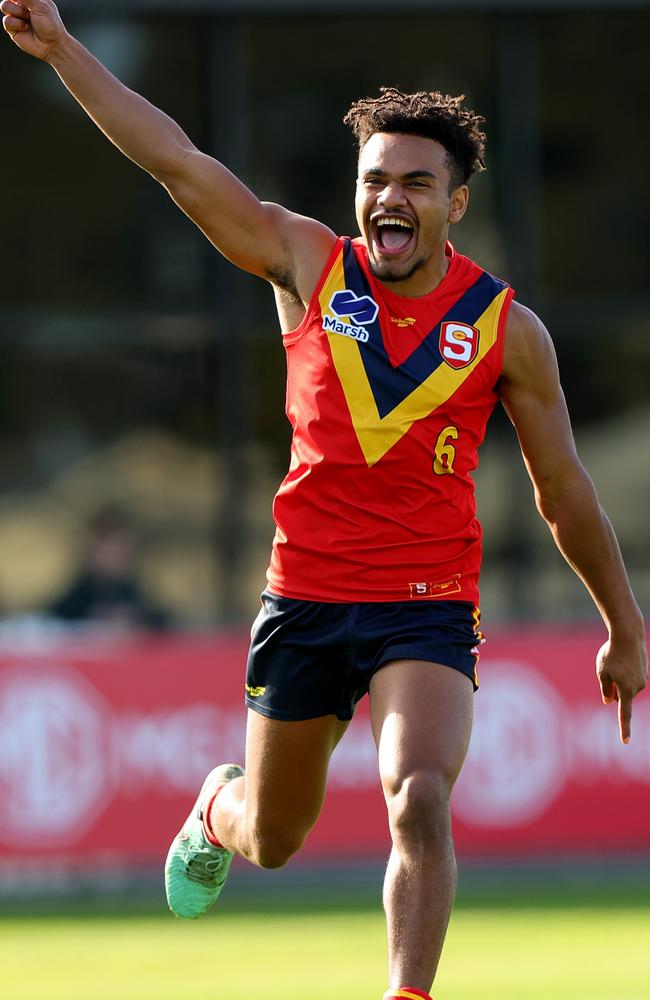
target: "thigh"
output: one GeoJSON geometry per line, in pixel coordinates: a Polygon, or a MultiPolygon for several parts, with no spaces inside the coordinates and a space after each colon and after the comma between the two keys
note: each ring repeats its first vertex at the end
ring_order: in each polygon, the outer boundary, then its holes
{"type": "Polygon", "coordinates": [[[246,746],[246,812],[253,822],[262,817],[266,824],[288,826],[308,832],[318,818],[324,798],[329,760],[335,747],[347,728],[348,722],[342,722],[332,715],[300,721],[288,721],[268,718],[250,709],[248,715],[246,746]]]}
{"type": "Polygon", "coordinates": [[[474,694],[471,679],[459,671],[444,665],[417,660],[397,660],[386,664],[373,675],[369,691],[372,728],[378,751],[380,772],[385,792],[398,785],[408,775],[424,771],[441,775],[451,789],[460,771],[468,749],[471,732],[474,694]]]}

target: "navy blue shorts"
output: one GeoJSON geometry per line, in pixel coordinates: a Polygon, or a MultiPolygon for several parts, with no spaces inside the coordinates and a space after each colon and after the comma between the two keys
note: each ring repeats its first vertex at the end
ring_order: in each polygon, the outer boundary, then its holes
{"type": "Polygon", "coordinates": [[[265,716],[280,720],[304,720],[332,714],[344,721],[351,720],[357,702],[367,693],[372,676],[383,665],[397,659],[417,659],[446,665],[468,675],[476,690],[478,683],[479,612],[471,603],[448,601],[325,603],[286,598],[265,590],[262,596],[262,608],[253,625],[246,680],[246,705],[265,716]]]}

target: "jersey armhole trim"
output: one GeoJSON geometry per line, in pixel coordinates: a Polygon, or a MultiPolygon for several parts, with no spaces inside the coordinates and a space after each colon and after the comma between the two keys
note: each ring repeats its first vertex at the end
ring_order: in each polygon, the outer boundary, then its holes
{"type": "Polygon", "coordinates": [[[496,365],[496,373],[497,379],[501,377],[503,370],[503,365],[505,342],[505,330],[511,302],[515,295],[515,290],[509,286],[499,315],[497,329],[496,347],[497,353],[495,361],[496,365]]]}
{"type": "Polygon", "coordinates": [[[304,316],[300,324],[292,330],[282,334],[282,340],[285,346],[291,345],[301,338],[308,328],[320,307],[319,300],[320,293],[338,255],[343,251],[347,237],[338,237],[328,257],[311,297],[304,316]]]}

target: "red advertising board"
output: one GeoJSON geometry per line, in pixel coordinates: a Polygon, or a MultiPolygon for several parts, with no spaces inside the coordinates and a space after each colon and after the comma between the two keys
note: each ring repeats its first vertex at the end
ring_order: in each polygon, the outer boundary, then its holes
{"type": "MultiPolygon", "coordinates": [[[[162,859],[206,772],[217,762],[242,761],[246,715],[242,696],[247,640],[244,634],[221,633],[199,637],[177,636],[158,639],[50,641],[38,647],[0,650],[0,864],[12,866],[41,859],[83,864],[155,864],[162,859]]],[[[469,756],[454,794],[453,806],[457,852],[467,857],[516,857],[578,852],[650,851],[650,698],[642,695],[635,704],[632,743],[623,747],[618,740],[615,706],[602,706],[593,667],[601,631],[527,630],[491,634],[481,661],[481,688],[476,698],[475,729],[469,756]]],[[[385,813],[378,783],[376,757],[368,725],[367,704],[362,705],[332,761],[326,806],[304,849],[304,857],[383,857],[388,847],[385,813]]]]}

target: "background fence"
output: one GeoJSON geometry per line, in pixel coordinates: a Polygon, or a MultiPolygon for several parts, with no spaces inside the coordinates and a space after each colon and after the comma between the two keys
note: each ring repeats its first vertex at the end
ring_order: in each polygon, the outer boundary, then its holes
{"type": "MultiPolygon", "coordinates": [[[[93,872],[95,880],[117,870],[160,869],[172,832],[182,823],[195,790],[216,761],[243,760],[245,720],[241,674],[247,648],[246,634],[234,633],[210,636],[155,639],[69,641],[0,655],[0,791],[4,805],[0,820],[0,888],[11,889],[33,874],[44,882],[93,872]]],[[[644,855],[650,841],[650,703],[640,702],[634,715],[634,739],[627,748],[619,743],[615,707],[603,708],[590,667],[601,635],[593,630],[544,631],[517,628],[491,637],[481,664],[484,689],[477,698],[475,727],[469,756],[453,796],[456,847],[462,860],[502,861],[506,858],[644,855]]],[[[376,756],[364,701],[332,760],[325,808],[301,855],[302,862],[362,859],[382,864],[389,847],[385,809],[378,781],[376,756]]]]}

